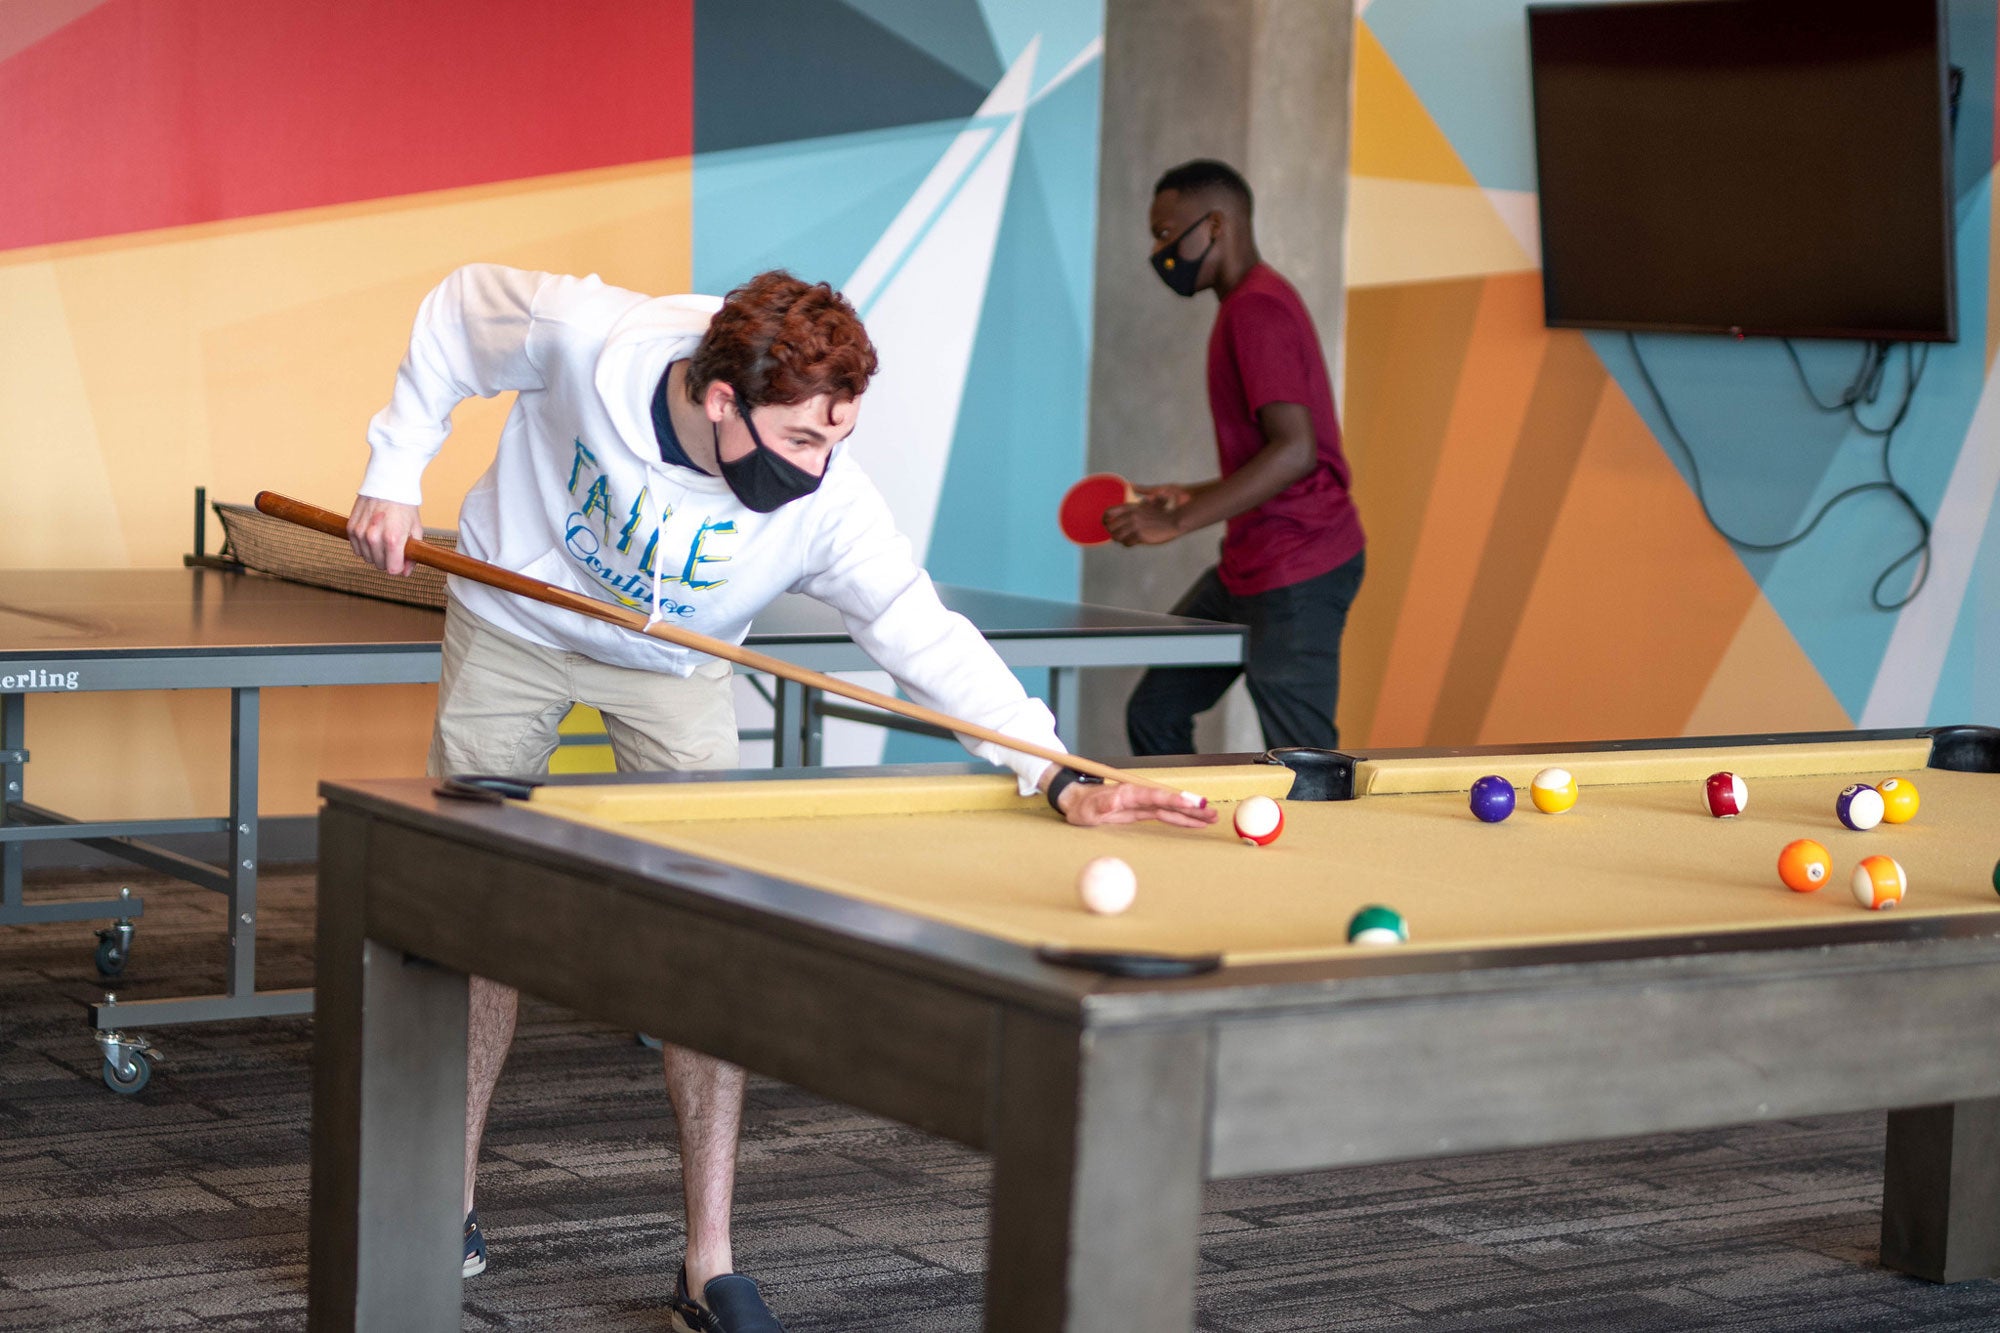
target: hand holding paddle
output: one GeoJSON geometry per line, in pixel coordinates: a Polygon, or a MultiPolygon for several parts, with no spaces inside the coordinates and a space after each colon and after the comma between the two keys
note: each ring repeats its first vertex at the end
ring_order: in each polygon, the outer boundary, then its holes
{"type": "Polygon", "coordinates": [[[1126,545],[1164,541],[1180,534],[1176,527],[1156,521],[1187,502],[1192,492],[1178,484],[1136,487],[1116,473],[1099,473],[1084,477],[1066,492],[1059,509],[1059,524],[1065,536],[1079,545],[1097,545],[1114,539],[1126,545]]]}
{"type": "Polygon", "coordinates": [[[1123,477],[1114,473],[1099,473],[1084,477],[1068,489],[1059,508],[1059,524],[1064,535],[1073,542],[1085,546],[1105,543],[1113,538],[1103,519],[1108,510],[1137,501],[1137,493],[1123,477]]]}
{"type": "Polygon", "coordinates": [[[1158,499],[1150,497],[1115,507],[1103,514],[1103,523],[1112,539],[1125,546],[1164,544],[1184,534],[1174,516],[1175,506],[1158,499]]]}

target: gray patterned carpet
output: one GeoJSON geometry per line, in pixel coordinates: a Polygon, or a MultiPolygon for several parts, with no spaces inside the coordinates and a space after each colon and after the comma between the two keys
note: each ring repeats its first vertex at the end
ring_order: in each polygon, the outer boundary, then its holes
{"type": "MultiPolygon", "coordinates": [[[[2000,1283],[1939,1287],[1894,1276],[1875,1266],[1882,1125],[1879,1116],[1848,1116],[1578,1147],[1216,1184],[1207,1196],[1199,1327],[1209,1333],[1291,1333],[1309,1330],[1949,1330],[2000,1329],[2000,1283]]],[[[285,1329],[302,1327],[310,1025],[297,1019],[160,1032],[166,1063],[137,1100],[105,1091],[79,1006],[97,990],[87,926],[0,929],[0,1330],[285,1329]]],[[[481,1191],[494,1268],[467,1286],[468,1329],[662,1330],[661,1299],[680,1255],[671,1126],[654,1059],[624,1033],[531,1004],[496,1107],[481,1191]]],[[[967,1333],[978,1328],[987,1174],[979,1156],[767,1081],[754,1082],[742,1158],[737,1253],[795,1332],[866,1329],[967,1333]]],[[[136,881],[149,902],[122,995],[139,998],[218,987],[223,961],[219,901],[199,891],[136,881]]],[[[309,982],[310,880],[277,875],[265,882],[265,985],[309,982]]]]}

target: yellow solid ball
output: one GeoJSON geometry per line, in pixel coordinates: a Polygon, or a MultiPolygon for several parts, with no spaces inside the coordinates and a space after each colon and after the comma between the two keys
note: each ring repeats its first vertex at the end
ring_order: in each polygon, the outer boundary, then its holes
{"type": "Polygon", "coordinates": [[[1578,789],[1574,776],[1567,769],[1549,768],[1543,770],[1534,777],[1530,787],[1530,799],[1539,811],[1549,814],[1560,814],[1572,808],[1578,800],[1578,789]]]}
{"type": "Polygon", "coordinates": [[[1877,789],[1883,798],[1884,808],[1883,821],[1892,824],[1900,824],[1914,819],[1919,807],[1919,796],[1916,786],[1907,778],[1895,777],[1877,784],[1877,789]]]}

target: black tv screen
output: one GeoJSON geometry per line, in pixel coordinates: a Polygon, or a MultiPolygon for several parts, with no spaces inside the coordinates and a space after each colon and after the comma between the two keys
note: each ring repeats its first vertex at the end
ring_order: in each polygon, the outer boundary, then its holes
{"type": "Polygon", "coordinates": [[[1528,9],[1547,324],[1555,326],[1952,342],[1956,336],[1951,220],[1948,72],[1939,0],[1670,0],[1664,3],[1537,5],[1528,9]]]}

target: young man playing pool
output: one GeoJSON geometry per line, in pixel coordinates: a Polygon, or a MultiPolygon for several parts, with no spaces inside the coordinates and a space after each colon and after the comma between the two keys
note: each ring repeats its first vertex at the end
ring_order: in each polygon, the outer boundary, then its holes
{"type": "MultiPolygon", "coordinates": [[[[1173,609],[1176,614],[1244,624],[1249,630],[1244,676],[1268,746],[1336,747],[1341,637],[1364,570],[1364,536],[1354,507],[1325,358],[1309,313],[1294,289],[1261,259],[1255,244],[1250,187],[1237,172],[1220,162],[1198,160],[1170,170],[1157,182],[1149,216],[1153,267],[1169,288],[1185,298],[1212,289],[1220,300],[1207,351],[1207,383],[1221,476],[1191,485],[1138,487],[1142,500],[1107,511],[1104,522],[1115,539],[1128,546],[1164,543],[1220,522],[1225,525],[1219,564],[1204,573],[1173,609]]],[[[1192,752],[1194,716],[1214,706],[1238,674],[1236,667],[1150,669],[1127,702],[1127,737],[1135,755],[1192,752]]]]}
{"type": "MultiPolygon", "coordinates": [[[[449,435],[451,410],[466,397],[518,391],[492,463],[461,507],[461,546],[469,555],[735,643],[755,615],[781,592],[802,591],[838,608],[853,639],[917,701],[1025,740],[1060,749],[1048,708],[1028,695],[968,621],[944,609],[879,494],[845,449],[877,358],[854,309],[828,286],[765,272],[725,297],[650,298],[583,279],[474,264],[453,273],[424,300],[389,404],[370,423],[371,459],[349,522],[354,549],[384,571],[405,572],[404,541],[419,535],[420,473],[449,435]]],[[[678,646],[452,578],[430,773],[543,773],[558,741],[557,724],[576,701],[601,709],[620,770],[724,768],[738,761],[729,664],[678,646]]],[[[780,1333],[754,1282],[734,1272],[729,1223],[745,1075],[722,1061],[669,1046],[663,1064],[679,1133],[687,1223],[686,1259],[670,1303],[676,1327],[695,1333],[780,1333]]],[[[1071,824],[1088,825],[1150,819],[1196,828],[1216,818],[1198,799],[1126,785],[1100,785],[997,746],[978,744],[972,753],[1015,769],[1024,795],[1040,789],[1071,824]]],[[[518,1012],[514,990],[476,977],[470,989],[465,1274],[483,1272],[487,1255],[472,1203],[478,1145],[518,1012]]]]}

